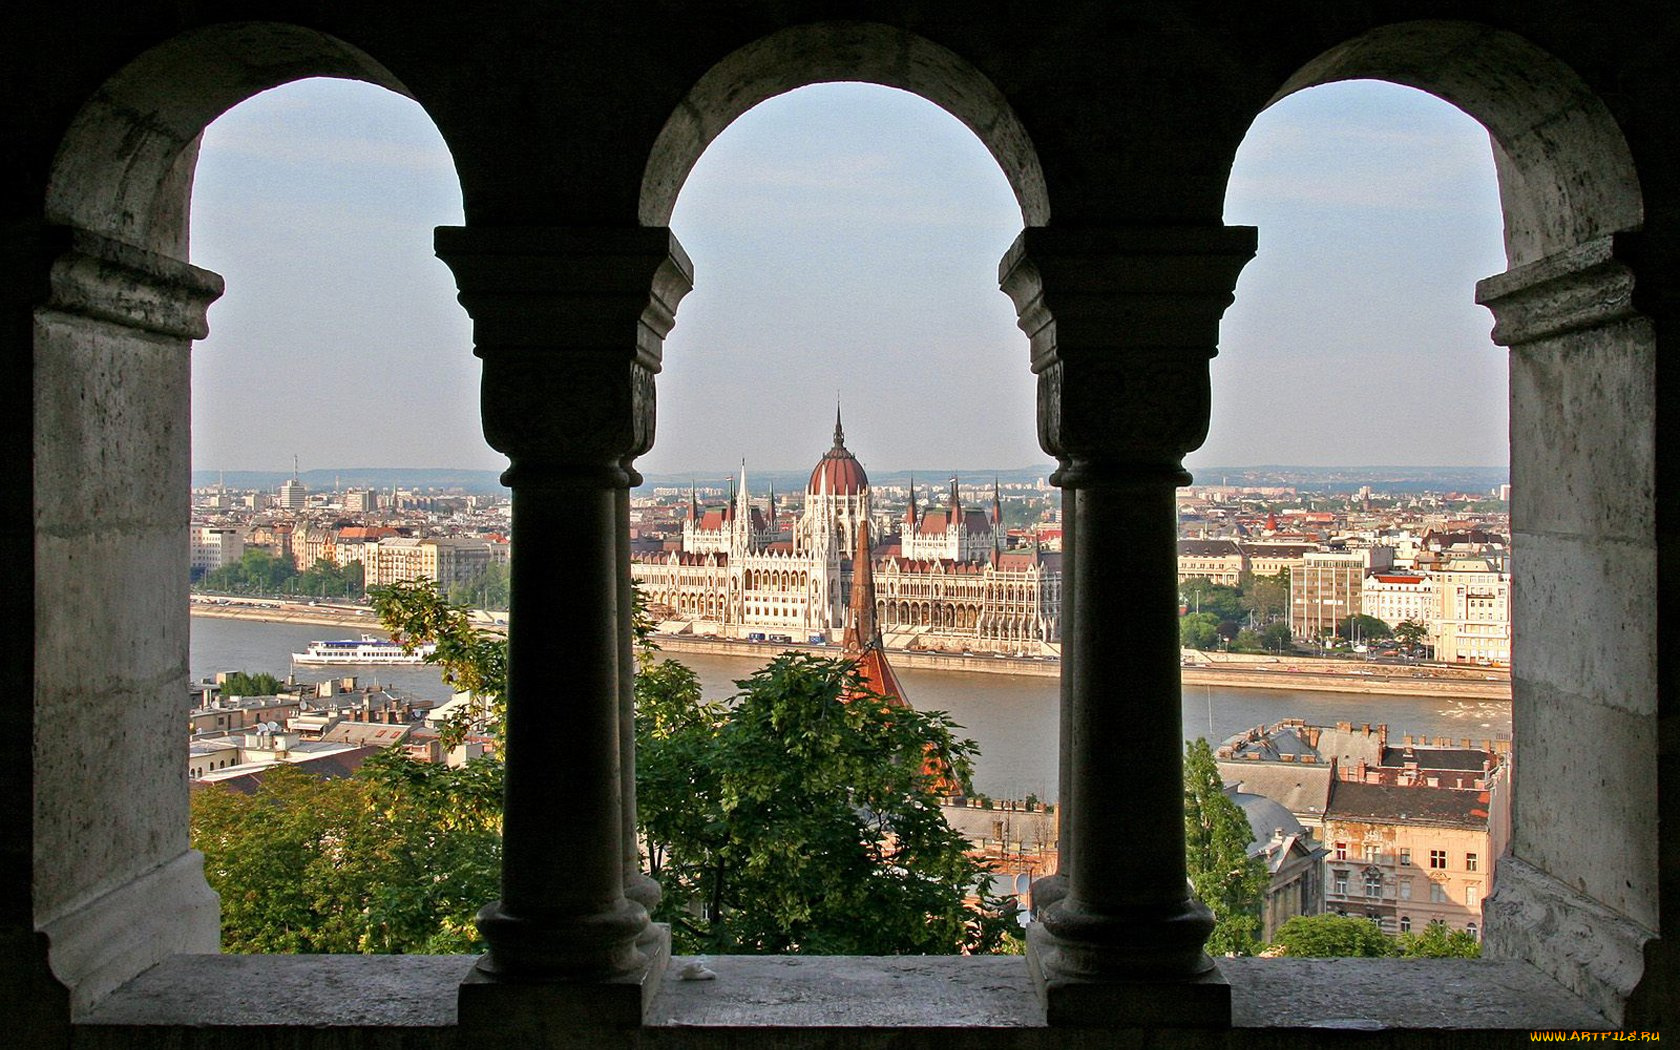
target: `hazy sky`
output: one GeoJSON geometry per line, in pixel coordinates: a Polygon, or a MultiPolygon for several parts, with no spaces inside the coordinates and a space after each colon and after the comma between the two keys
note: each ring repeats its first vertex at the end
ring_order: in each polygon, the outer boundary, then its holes
{"type": "MultiPolygon", "coordinates": [[[[749,468],[794,469],[811,465],[828,445],[836,397],[844,404],[849,446],[874,469],[975,469],[1039,463],[1025,340],[996,281],[997,261],[1021,228],[1020,212],[997,166],[971,132],[929,102],[891,89],[852,84],[811,87],[763,103],[726,130],[700,160],[681,194],[672,225],[696,265],[696,290],[682,302],[659,383],[658,445],[639,463],[645,472],[717,473],[746,457],[749,468]]],[[[1504,352],[1488,343],[1489,315],[1471,302],[1474,280],[1503,269],[1497,196],[1487,135],[1459,111],[1415,91],[1362,82],[1316,89],[1287,98],[1258,120],[1237,159],[1225,219],[1260,227],[1260,254],[1244,271],[1213,368],[1214,418],[1208,442],[1189,465],[1500,464],[1506,460],[1504,352]]],[[[374,466],[502,467],[506,462],[483,442],[477,419],[477,363],[450,273],[431,253],[432,227],[462,222],[459,191],[444,143],[416,103],[373,87],[315,80],[269,92],[230,111],[206,132],[193,197],[193,262],[224,274],[229,287],[194,358],[194,468],[281,469],[374,466]]]]}

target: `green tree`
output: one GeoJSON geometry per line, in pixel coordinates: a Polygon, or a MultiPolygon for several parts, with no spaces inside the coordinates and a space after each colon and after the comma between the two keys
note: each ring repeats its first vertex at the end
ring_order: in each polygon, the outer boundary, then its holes
{"type": "Polygon", "coordinates": [[[1179,588],[1182,602],[1190,612],[1211,613],[1221,622],[1233,622],[1245,619],[1246,613],[1242,601],[1242,593],[1237,588],[1226,585],[1217,584],[1206,578],[1191,578],[1180,583],[1179,588]]]}
{"type": "Polygon", "coordinates": [[[1278,930],[1273,944],[1283,949],[1285,955],[1293,957],[1389,957],[1399,954],[1399,949],[1394,939],[1383,933],[1379,925],[1369,919],[1326,914],[1314,916],[1298,916],[1285,921],[1278,930]]]}
{"type": "Polygon", "coordinates": [[[282,764],[264,771],[262,783],[250,796],[213,784],[193,793],[189,839],[205,856],[206,877],[222,899],[222,947],[230,952],[433,953],[479,952],[485,948],[472,921],[478,907],[496,896],[500,861],[500,784],[490,764],[474,763],[461,770],[412,762],[393,749],[370,758],[354,777],[328,780],[282,764]]]}
{"type": "Polygon", "coordinates": [[[1237,634],[1232,646],[1234,650],[1242,652],[1253,652],[1260,651],[1265,648],[1258,631],[1248,628],[1242,628],[1237,634]]]}
{"type": "Polygon", "coordinates": [[[1408,618],[1399,622],[1394,629],[1394,637],[1403,644],[1409,647],[1414,647],[1424,644],[1427,639],[1429,632],[1428,626],[1415,618],[1408,618]]]}
{"type": "Polygon", "coordinates": [[[372,589],[370,596],[374,610],[388,630],[410,653],[425,643],[435,643],[436,648],[425,660],[439,667],[443,681],[458,690],[469,691],[481,700],[480,707],[463,709],[442,733],[445,747],[454,747],[469,733],[481,733],[502,740],[506,717],[507,639],[487,634],[474,625],[466,609],[443,598],[433,581],[423,578],[372,589]]]}
{"type": "Polygon", "coordinates": [[[1218,630],[1220,622],[1216,614],[1205,613],[1187,613],[1179,619],[1181,647],[1202,650],[1216,648],[1219,639],[1218,630]]]}
{"type": "Polygon", "coordinates": [[[1363,614],[1356,614],[1339,621],[1337,628],[1340,636],[1347,639],[1357,638],[1363,641],[1387,639],[1393,636],[1394,631],[1386,622],[1378,618],[1363,614]]]}
{"type": "Polygon", "coordinates": [[[202,582],[203,589],[217,591],[271,594],[280,593],[287,582],[298,574],[290,558],[278,556],[259,548],[247,548],[239,561],[212,571],[205,576],[202,582]]]}
{"type": "Polygon", "coordinates": [[[359,560],[340,566],[325,558],[321,558],[309,569],[297,575],[290,588],[300,595],[312,595],[324,597],[349,597],[360,596],[363,592],[364,566],[359,560]]]}
{"type": "Polygon", "coordinates": [[[788,652],[740,683],[741,691],[730,706],[704,702],[691,672],[670,660],[643,671],[638,684],[638,802],[652,861],[665,890],[660,917],[671,922],[679,950],[718,953],[798,952],[844,954],[943,953],[996,950],[1010,925],[997,908],[966,903],[986,871],[939,810],[940,771],[966,781],[976,746],[954,736],[952,722],[942,713],[919,712],[864,693],[854,668],[845,662],[788,652]]]}
{"type": "Polygon", "coordinates": [[[1293,648],[1293,635],[1287,623],[1276,622],[1268,625],[1259,631],[1259,635],[1262,646],[1266,651],[1285,653],[1290,652],[1293,648]]]}
{"type": "Polygon", "coordinates": [[[285,688],[285,683],[269,673],[248,674],[242,670],[224,675],[221,684],[221,695],[228,696],[255,697],[276,695],[285,688]]]}
{"type": "Polygon", "coordinates": [[[1481,954],[1481,945],[1475,935],[1465,930],[1453,930],[1438,920],[1429,923],[1421,933],[1403,932],[1398,936],[1399,953],[1405,957],[1422,958],[1479,958],[1481,954]]]}
{"type": "Polygon", "coordinates": [[[1187,873],[1198,897],[1213,911],[1216,924],[1207,944],[1210,953],[1248,955],[1258,946],[1260,908],[1269,877],[1265,864],[1258,856],[1250,857],[1247,851],[1254,835],[1240,806],[1226,793],[1211,748],[1204,737],[1186,745],[1184,784],[1187,873]]]}
{"type": "Polygon", "coordinates": [[[506,611],[509,605],[510,566],[503,564],[488,564],[483,571],[466,580],[459,581],[450,588],[448,597],[452,603],[466,607],[506,611]]]}
{"type": "Polygon", "coordinates": [[[1267,624],[1287,614],[1290,598],[1290,581],[1287,571],[1272,575],[1252,574],[1243,582],[1241,606],[1251,615],[1256,623],[1267,624]]]}

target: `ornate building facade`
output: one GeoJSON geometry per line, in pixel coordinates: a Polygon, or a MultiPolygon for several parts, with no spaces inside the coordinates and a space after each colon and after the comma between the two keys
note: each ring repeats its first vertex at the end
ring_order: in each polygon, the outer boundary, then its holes
{"type": "MultiPolygon", "coordinates": [[[[636,555],[630,568],[665,630],[725,637],[828,642],[838,639],[850,598],[858,526],[872,517],[868,474],[847,447],[838,411],[833,444],[811,472],[799,515],[781,515],[773,490],[764,507],[755,506],[749,494],[745,465],[729,502],[722,508],[702,508],[692,491],[682,530],[681,550],[636,555]]],[[[1000,505],[995,492],[991,511],[963,507],[953,478],[946,506],[918,513],[913,493],[896,543],[890,535],[870,553],[876,584],[876,622],[892,647],[1044,654],[1056,652],[1059,643],[1060,555],[1005,548],[1000,505]]]]}

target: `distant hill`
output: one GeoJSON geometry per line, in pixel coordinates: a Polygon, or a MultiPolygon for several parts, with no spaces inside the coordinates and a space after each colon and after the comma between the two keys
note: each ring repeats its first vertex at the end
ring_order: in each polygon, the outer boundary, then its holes
{"type": "Polygon", "coordinates": [[[1195,486],[1230,485],[1234,486],[1287,487],[1320,492],[1352,492],[1367,484],[1380,492],[1451,492],[1484,493],[1511,480],[1508,466],[1308,466],[1262,465],[1239,467],[1198,467],[1193,472],[1195,486]]]}
{"type": "MultiPolygon", "coordinates": [[[[299,478],[310,491],[332,491],[336,489],[363,488],[387,490],[393,487],[414,490],[460,491],[469,494],[505,493],[498,471],[443,468],[393,468],[359,467],[355,468],[321,469],[300,472],[299,478]]],[[[234,489],[275,489],[292,476],[290,471],[205,471],[192,472],[192,486],[198,488],[223,483],[234,489]]]]}
{"type": "MultiPolygon", "coordinates": [[[[1334,467],[1266,465],[1262,466],[1196,468],[1193,485],[1288,487],[1321,492],[1348,492],[1367,484],[1382,492],[1485,492],[1510,480],[1508,467],[1394,466],[1356,466],[1334,467]]],[[[498,471],[442,468],[394,468],[362,467],[303,471],[299,477],[311,491],[357,488],[456,491],[472,494],[506,493],[498,471]]],[[[912,470],[869,472],[873,486],[904,486],[914,479],[919,488],[943,488],[954,475],[966,485],[985,484],[996,478],[1001,484],[1034,484],[1050,476],[1055,464],[1009,468],[956,470],[937,466],[912,470]]],[[[235,489],[275,489],[292,474],[286,471],[193,471],[192,484],[196,488],[223,482],[235,489]]],[[[647,493],[656,488],[687,488],[692,482],[702,489],[725,489],[731,471],[724,469],[700,472],[649,474],[637,492],[647,493]]],[[[755,471],[748,467],[749,484],[754,493],[764,493],[771,484],[780,493],[802,493],[809,479],[809,471],[755,471]]]]}

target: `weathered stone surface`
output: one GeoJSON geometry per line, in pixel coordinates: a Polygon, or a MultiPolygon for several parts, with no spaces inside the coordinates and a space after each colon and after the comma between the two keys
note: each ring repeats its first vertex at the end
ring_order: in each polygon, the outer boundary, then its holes
{"type": "MultiPolygon", "coordinates": [[[[1657,553],[1651,540],[1635,543],[1579,536],[1518,531],[1514,538],[1524,563],[1537,563],[1545,570],[1519,575],[1511,598],[1516,686],[1514,716],[1518,718],[1519,763],[1526,759],[1527,745],[1542,737],[1553,740],[1558,750],[1596,749],[1592,742],[1556,731],[1540,698],[1525,695],[1524,688],[1531,683],[1551,694],[1649,719],[1657,713],[1657,623],[1652,615],[1651,596],[1657,585],[1657,553]],[[1563,634],[1574,634],[1568,645],[1557,641],[1563,634]]],[[[1644,744],[1655,747],[1655,725],[1648,722],[1644,744]]]]}
{"type": "Polygon", "coordinates": [[[1515,739],[1525,742],[1513,765],[1513,853],[1570,888],[1653,930],[1659,926],[1659,916],[1651,906],[1658,880],[1659,844],[1638,815],[1649,811],[1649,795],[1657,781],[1658,745],[1653,718],[1518,679],[1514,689],[1513,716],[1515,739]]]}
{"type": "Polygon", "coordinates": [[[1643,950],[1655,933],[1606,908],[1524,860],[1509,856],[1500,860],[1495,893],[1483,903],[1488,935],[1484,948],[1490,958],[1534,960],[1534,965],[1619,1025],[1624,1022],[1624,1005],[1644,973],[1643,950]]]}
{"type": "MultiPolygon", "coordinates": [[[[1087,1030],[1047,1027],[1021,958],[904,957],[878,958],[725,956],[704,959],[716,980],[684,982],[679,975],[692,958],[674,958],[646,1026],[630,1032],[583,1027],[540,1046],[714,1048],[789,1045],[819,1048],[880,1047],[884,1041],[941,1042],[960,1037],[964,1045],[1032,1050],[1159,1044],[1160,1034],[1113,1025],[1087,1030]]],[[[78,1028],[78,1047],[166,1045],[160,1040],[197,1023],[195,1048],[262,1045],[264,1031],[281,1022],[291,1031],[315,1030],[333,1036],[311,1046],[372,1047],[391,1036],[412,1047],[445,1046],[453,1035],[455,985],[473,965],[470,957],[182,957],[173,960],[131,983],[78,1028]],[[153,1025],[157,1043],[137,1033],[153,1025]]],[[[1223,960],[1236,1027],[1221,1033],[1174,1029],[1171,1045],[1239,1048],[1299,1046],[1324,1032],[1385,1030],[1366,1046],[1508,1046],[1512,1033],[1532,1029],[1605,1029],[1605,1019],[1525,963],[1458,960],[1240,960],[1223,960]]]]}

